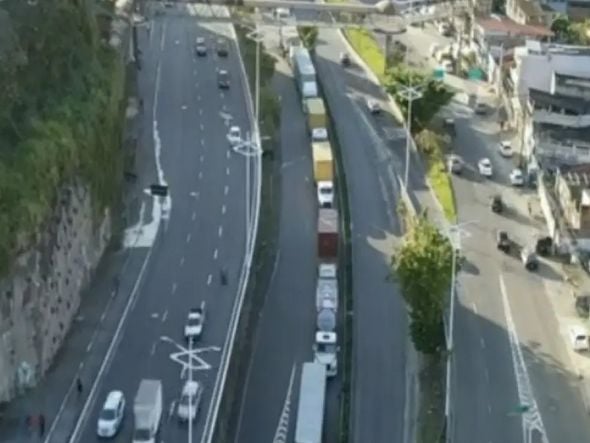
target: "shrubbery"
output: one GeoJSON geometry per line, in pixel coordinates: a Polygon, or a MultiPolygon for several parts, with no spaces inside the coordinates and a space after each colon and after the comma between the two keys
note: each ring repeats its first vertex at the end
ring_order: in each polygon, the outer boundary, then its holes
{"type": "Polygon", "coordinates": [[[10,44],[0,52],[0,215],[0,273],[6,273],[15,255],[36,240],[36,234],[53,210],[60,186],[78,179],[83,180],[91,189],[96,213],[100,212],[113,201],[119,190],[121,173],[121,155],[120,142],[124,80],[123,66],[109,47],[100,42],[99,31],[94,17],[87,9],[86,3],[61,0],[45,0],[32,7],[27,7],[27,2],[13,2],[6,5],[13,28],[10,32],[10,44]]]}

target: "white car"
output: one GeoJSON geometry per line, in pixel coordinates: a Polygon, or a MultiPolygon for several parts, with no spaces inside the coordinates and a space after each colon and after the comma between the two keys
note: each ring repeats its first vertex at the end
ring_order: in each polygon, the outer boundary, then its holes
{"type": "Polygon", "coordinates": [[[205,38],[201,37],[197,37],[195,43],[195,51],[198,56],[206,56],[207,54],[207,47],[205,42],[205,38]]]}
{"type": "Polygon", "coordinates": [[[334,203],[334,189],[332,181],[319,181],[317,185],[317,195],[318,203],[320,208],[332,208],[334,203]]]}
{"type": "Polygon", "coordinates": [[[478,163],[478,168],[480,175],[484,176],[485,177],[491,177],[493,174],[493,170],[491,161],[487,158],[482,158],[478,163]]]}
{"type": "Polygon", "coordinates": [[[501,141],[499,144],[499,150],[500,154],[504,157],[512,157],[513,153],[512,147],[510,141],[501,141]]]}
{"type": "Polygon", "coordinates": [[[314,142],[318,142],[327,141],[328,139],[328,132],[326,128],[316,128],[312,130],[312,141],[314,142]]]}
{"type": "Polygon", "coordinates": [[[367,99],[367,109],[368,107],[370,113],[373,114],[377,114],[381,112],[381,107],[378,101],[377,101],[373,99],[367,99]]]}
{"type": "Polygon", "coordinates": [[[522,169],[517,168],[513,170],[512,170],[509,177],[510,177],[510,182],[512,186],[523,186],[524,184],[524,176],[521,170],[522,169]]]}
{"type": "Polygon", "coordinates": [[[184,327],[184,335],[186,339],[200,338],[203,330],[205,319],[205,303],[206,302],[202,301],[200,307],[190,309],[187,317],[187,321],[184,327]]]}
{"type": "Polygon", "coordinates": [[[236,126],[232,126],[229,131],[227,135],[227,138],[230,144],[230,146],[235,146],[239,144],[242,140],[241,135],[241,131],[240,127],[236,126]]]}
{"type": "Polygon", "coordinates": [[[125,399],[124,394],[120,391],[115,390],[108,393],[98,419],[97,428],[97,436],[105,438],[111,438],[115,436],[119,430],[124,417],[125,405],[125,399]]]}
{"type": "Polygon", "coordinates": [[[185,382],[181,394],[181,396],[178,402],[177,413],[178,418],[183,421],[194,420],[199,410],[203,389],[202,385],[198,381],[190,380],[185,382]]]}

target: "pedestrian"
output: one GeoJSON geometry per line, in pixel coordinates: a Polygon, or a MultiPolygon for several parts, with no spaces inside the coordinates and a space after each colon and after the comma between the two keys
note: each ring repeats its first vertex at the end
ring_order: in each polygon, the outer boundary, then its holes
{"type": "Polygon", "coordinates": [[[38,419],[39,431],[39,435],[41,438],[44,437],[45,431],[45,418],[44,414],[39,414],[38,419]]]}
{"type": "Polygon", "coordinates": [[[530,199],[527,203],[527,207],[529,215],[530,216],[532,216],[532,205],[530,199]]]}
{"type": "Polygon", "coordinates": [[[76,382],[76,386],[78,394],[79,395],[81,395],[83,390],[83,385],[81,379],[78,377],[77,376],[76,382]]]}

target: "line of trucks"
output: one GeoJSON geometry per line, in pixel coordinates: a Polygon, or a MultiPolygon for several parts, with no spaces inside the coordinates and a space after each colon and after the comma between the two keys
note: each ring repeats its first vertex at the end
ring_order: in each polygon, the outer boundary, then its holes
{"type": "Polygon", "coordinates": [[[295,29],[284,27],[282,32],[288,49],[289,61],[301,100],[302,108],[306,116],[313,162],[313,174],[318,203],[317,222],[317,278],[315,296],[316,320],[313,349],[313,361],[304,363],[302,367],[298,409],[295,433],[295,443],[322,443],[325,402],[327,379],[334,377],[338,374],[338,319],[339,297],[338,274],[339,214],[335,206],[334,189],[334,156],[328,133],[328,120],[323,99],[319,95],[315,66],[308,51],[301,44],[295,29]]]}

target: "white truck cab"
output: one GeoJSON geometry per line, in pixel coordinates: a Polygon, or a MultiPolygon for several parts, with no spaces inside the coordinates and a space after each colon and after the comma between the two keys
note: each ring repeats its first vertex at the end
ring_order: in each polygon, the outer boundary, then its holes
{"type": "Polygon", "coordinates": [[[314,358],[315,362],[322,364],[326,366],[326,372],[328,377],[333,377],[337,375],[338,370],[337,357],[338,349],[336,332],[317,331],[314,347],[314,358]]]}

